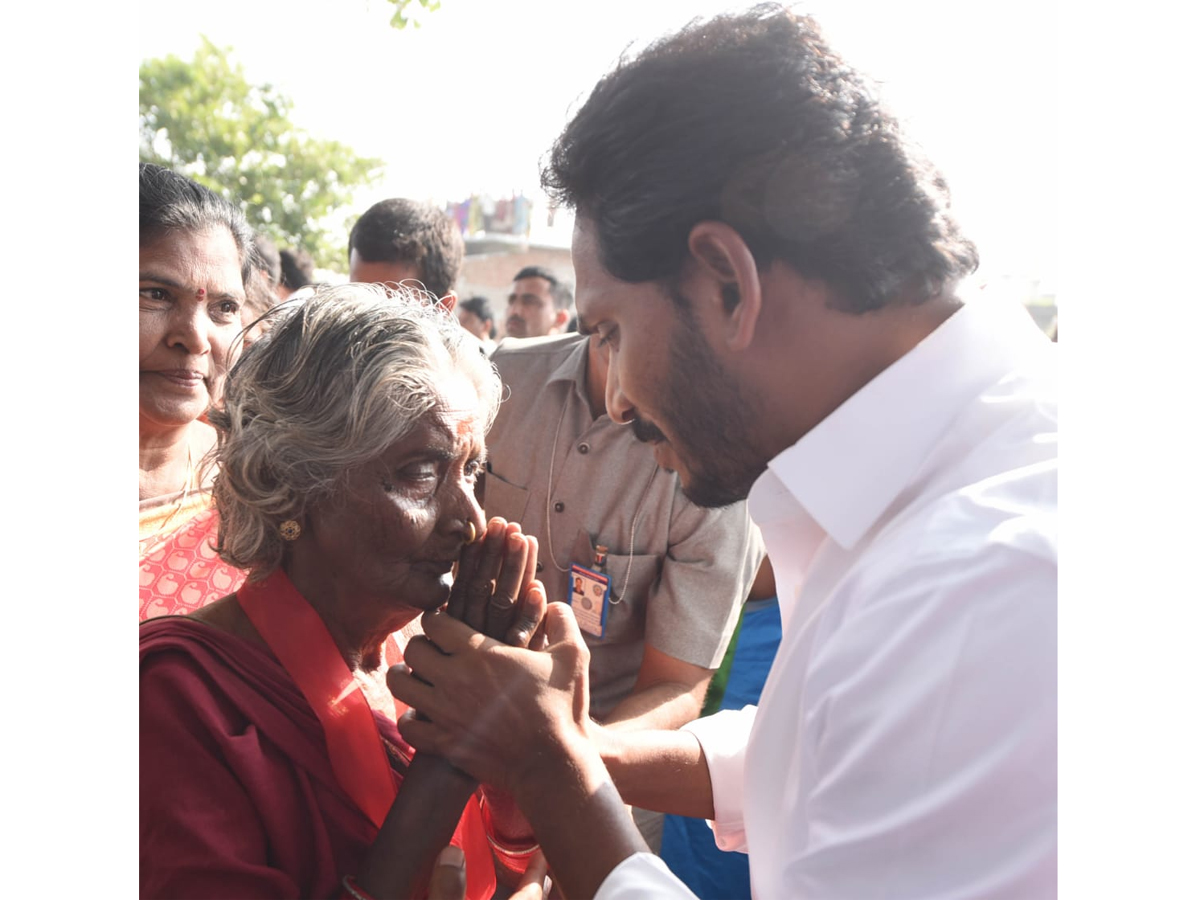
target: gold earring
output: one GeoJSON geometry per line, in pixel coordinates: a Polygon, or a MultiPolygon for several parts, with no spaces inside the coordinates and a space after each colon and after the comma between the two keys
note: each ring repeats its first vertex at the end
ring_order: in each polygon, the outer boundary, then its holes
{"type": "Polygon", "coordinates": [[[300,523],[293,519],[290,519],[283,522],[279,527],[280,536],[286,541],[290,542],[295,540],[300,536],[302,529],[300,523]]]}
{"type": "Polygon", "coordinates": [[[466,544],[472,544],[475,542],[477,535],[476,528],[473,522],[468,521],[466,524],[467,531],[466,544]]]}

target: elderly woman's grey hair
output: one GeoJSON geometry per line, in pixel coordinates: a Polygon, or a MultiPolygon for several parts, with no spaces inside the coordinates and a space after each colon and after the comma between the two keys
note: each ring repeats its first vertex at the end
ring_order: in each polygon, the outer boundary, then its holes
{"type": "Polygon", "coordinates": [[[287,301],[271,311],[277,320],[269,334],[247,349],[228,377],[223,408],[210,410],[209,417],[219,434],[214,460],[220,467],[212,489],[219,516],[217,549],[222,559],[260,579],[281,565],[284,543],[277,529],[284,520],[301,518],[310,504],[334,493],[351,469],[375,459],[414,428],[423,415],[440,403],[440,386],[451,373],[464,373],[477,387],[486,428],[494,421],[501,395],[501,380],[477,341],[428,296],[412,291],[390,291],[374,285],[319,286],[304,302],[287,301]]]}

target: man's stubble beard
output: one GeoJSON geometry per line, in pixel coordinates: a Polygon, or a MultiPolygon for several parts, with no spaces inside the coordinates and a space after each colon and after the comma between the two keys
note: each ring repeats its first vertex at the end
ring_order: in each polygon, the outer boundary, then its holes
{"type": "Polygon", "coordinates": [[[704,340],[687,299],[677,297],[672,299],[679,313],[679,321],[669,343],[663,407],[664,422],[674,435],[672,446],[690,476],[682,491],[696,506],[718,508],[746,499],[756,479],[765,471],[768,457],[755,447],[758,421],[753,404],[743,395],[736,382],[724,372],[704,340]]]}

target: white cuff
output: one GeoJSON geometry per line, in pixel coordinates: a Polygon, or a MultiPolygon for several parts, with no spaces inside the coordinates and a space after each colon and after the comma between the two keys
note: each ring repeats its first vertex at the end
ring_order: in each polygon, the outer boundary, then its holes
{"type": "Polygon", "coordinates": [[[722,850],[747,852],[744,827],[743,778],[745,753],[757,710],[756,706],[747,706],[739,710],[725,710],[689,723],[681,728],[696,736],[704,753],[712,787],[715,816],[712,825],[717,846],[722,850]]]}

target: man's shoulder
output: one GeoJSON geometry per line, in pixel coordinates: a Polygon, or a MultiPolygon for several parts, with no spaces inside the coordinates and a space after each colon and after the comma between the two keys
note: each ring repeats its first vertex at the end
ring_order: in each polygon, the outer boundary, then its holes
{"type": "Polygon", "coordinates": [[[525,401],[533,401],[557,373],[565,373],[573,378],[578,373],[573,369],[568,373],[565,367],[586,336],[575,334],[526,338],[504,338],[490,357],[511,397],[518,397],[525,401]]]}
{"type": "Polygon", "coordinates": [[[496,346],[491,358],[500,368],[501,364],[524,367],[540,364],[551,369],[567,358],[581,342],[587,340],[587,336],[576,333],[527,338],[505,337],[496,346]]]}
{"type": "Polygon", "coordinates": [[[549,409],[561,409],[563,395],[571,397],[571,385],[561,376],[566,375],[572,380],[578,374],[570,360],[581,340],[586,341],[586,337],[576,334],[528,338],[505,338],[497,347],[491,358],[504,386],[503,400],[488,436],[488,446],[493,455],[503,452],[509,441],[516,441],[512,450],[526,449],[527,429],[535,424],[540,428],[549,409]]]}
{"type": "Polygon", "coordinates": [[[1032,605],[1053,601],[1057,592],[1058,524],[1057,519],[1057,462],[1052,457],[927,497],[898,513],[873,537],[869,550],[863,553],[846,583],[859,598],[854,605],[868,608],[891,603],[894,598],[918,599],[959,609],[957,614],[972,615],[993,603],[1008,604],[1015,595],[1032,605]]]}

